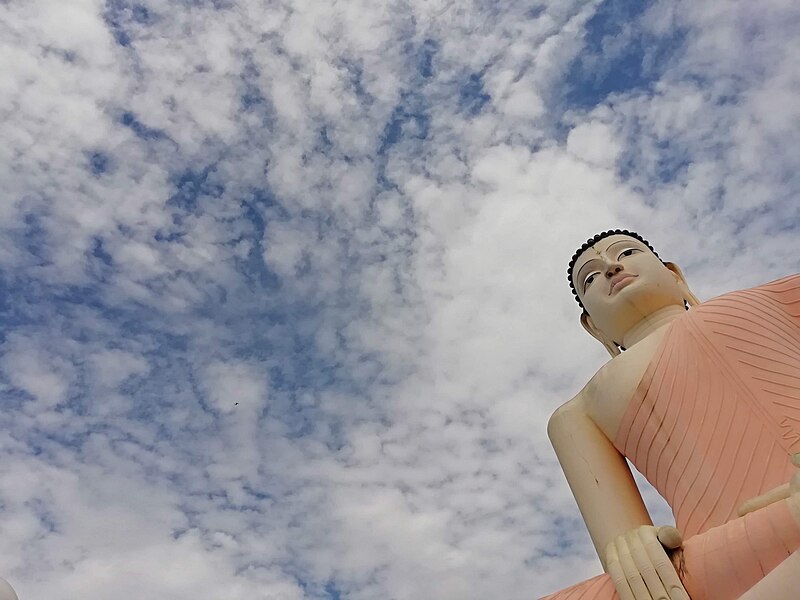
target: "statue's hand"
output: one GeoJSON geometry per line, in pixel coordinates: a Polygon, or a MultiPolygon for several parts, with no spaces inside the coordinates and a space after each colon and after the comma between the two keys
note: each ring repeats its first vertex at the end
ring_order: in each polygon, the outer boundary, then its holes
{"type": "MultiPolygon", "coordinates": [[[[773,489],[761,495],[746,501],[738,507],[738,513],[740,517],[748,513],[758,510],[776,502],[788,499],[793,497],[800,503],[800,471],[798,471],[788,483],[773,489]]],[[[792,461],[794,465],[800,468],[800,453],[792,455],[792,461]]]]}
{"type": "Polygon", "coordinates": [[[690,600],[665,549],[675,549],[681,546],[683,538],[675,527],[665,527],[641,526],[625,533],[609,543],[606,549],[606,565],[621,600],[690,600]]]}

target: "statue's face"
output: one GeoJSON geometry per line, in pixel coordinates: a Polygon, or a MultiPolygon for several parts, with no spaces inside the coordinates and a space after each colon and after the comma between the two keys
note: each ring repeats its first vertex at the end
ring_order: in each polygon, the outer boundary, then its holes
{"type": "Polygon", "coordinates": [[[593,324],[609,338],[619,342],[628,329],[656,310],[672,305],[683,306],[685,285],[680,275],[663,264],[647,246],[638,240],[623,234],[603,238],[579,256],[573,268],[573,284],[593,324]]]}

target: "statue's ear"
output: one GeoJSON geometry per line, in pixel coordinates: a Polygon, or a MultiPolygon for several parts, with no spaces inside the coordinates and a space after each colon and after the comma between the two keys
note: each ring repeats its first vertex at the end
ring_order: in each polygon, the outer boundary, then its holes
{"type": "Polygon", "coordinates": [[[677,264],[670,262],[664,262],[665,266],[674,274],[681,288],[686,303],[690,306],[695,306],[700,304],[700,301],[689,288],[682,271],[677,264]]]}
{"type": "Polygon", "coordinates": [[[580,321],[582,326],[588,333],[602,344],[613,358],[621,353],[620,349],[613,341],[609,339],[596,327],[588,313],[584,312],[581,314],[580,321]]]}

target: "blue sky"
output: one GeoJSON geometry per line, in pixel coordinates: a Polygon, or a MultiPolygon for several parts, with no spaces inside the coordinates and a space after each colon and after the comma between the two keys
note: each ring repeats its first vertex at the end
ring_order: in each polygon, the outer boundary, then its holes
{"type": "MultiPolygon", "coordinates": [[[[548,415],[577,392],[604,360],[603,349],[582,332],[564,274],[572,250],[597,231],[616,226],[637,230],[682,268],[701,299],[799,271],[798,11],[792,3],[594,2],[416,2],[96,1],[35,0],[0,4],[2,140],[0,175],[6,199],[0,206],[0,423],[0,571],[23,597],[77,599],[142,597],[301,600],[535,598],[601,570],[545,435],[548,415]]],[[[657,522],[671,517],[647,490],[657,522]]]]}

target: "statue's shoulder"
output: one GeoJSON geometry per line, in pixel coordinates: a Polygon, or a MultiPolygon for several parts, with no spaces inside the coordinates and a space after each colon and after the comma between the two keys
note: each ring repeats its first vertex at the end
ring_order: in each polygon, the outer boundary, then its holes
{"type": "Polygon", "coordinates": [[[586,415],[585,395],[583,389],[574,397],[557,408],[551,415],[548,422],[548,433],[552,436],[553,430],[561,426],[565,423],[574,420],[577,415],[586,415]]]}
{"type": "Polygon", "coordinates": [[[616,387],[613,383],[618,380],[625,368],[625,360],[621,360],[623,354],[609,360],[595,373],[578,393],[568,401],[558,407],[551,416],[551,420],[571,417],[577,413],[591,415],[593,407],[602,404],[609,395],[609,391],[616,387]]]}
{"type": "Polygon", "coordinates": [[[794,289],[800,287],[800,273],[796,273],[768,282],[757,287],[757,288],[778,289],[794,289]]]}
{"type": "Polygon", "coordinates": [[[794,274],[772,281],[766,283],[751,289],[754,291],[760,291],[772,296],[784,296],[791,297],[792,300],[796,299],[800,290],[800,274],[794,274]]]}
{"type": "Polygon", "coordinates": [[[595,374],[578,394],[564,406],[565,410],[579,410],[590,417],[609,439],[614,439],[626,411],[646,371],[669,328],[665,327],[636,344],[621,354],[607,361],[595,374]]]}
{"type": "Polygon", "coordinates": [[[662,329],[619,355],[609,360],[594,374],[581,391],[580,395],[584,404],[591,405],[598,402],[605,403],[610,395],[617,397],[621,395],[626,396],[633,393],[631,387],[637,385],[660,343],[666,329],[662,329]]]}
{"type": "MultiPolygon", "coordinates": [[[[731,326],[747,326],[746,323],[752,322],[753,316],[770,314],[784,322],[784,326],[800,329],[800,313],[796,310],[800,302],[800,274],[794,274],[750,287],[736,289],[708,299],[688,311],[689,318],[702,327],[708,327],[710,335],[721,321],[731,326]],[[703,325],[707,321],[715,326],[703,325]]],[[[711,339],[717,339],[713,335],[711,339]]]]}
{"type": "Polygon", "coordinates": [[[625,368],[625,360],[621,360],[624,355],[620,355],[609,360],[597,371],[574,397],[557,408],[552,415],[551,419],[565,416],[575,412],[587,413],[591,406],[602,403],[603,399],[608,396],[609,386],[614,387],[613,383],[625,368]]]}
{"type": "Polygon", "coordinates": [[[700,306],[711,305],[732,297],[739,297],[743,294],[750,293],[763,294],[769,296],[795,296],[800,293],[800,273],[790,275],[751,287],[741,289],[733,290],[712,298],[702,303],[700,306]]]}
{"type": "Polygon", "coordinates": [[[587,419],[600,429],[609,440],[613,439],[617,423],[625,409],[635,387],[630,370],[625,363],[630,362],[615,357],[603,365],[598,371],[574,397],[556,409],[549,419],[547,430],[551,441],[555,443],[555,438],[564,438],[573,439],[576,426],[580,426],[584,430],[587,419]]]}

